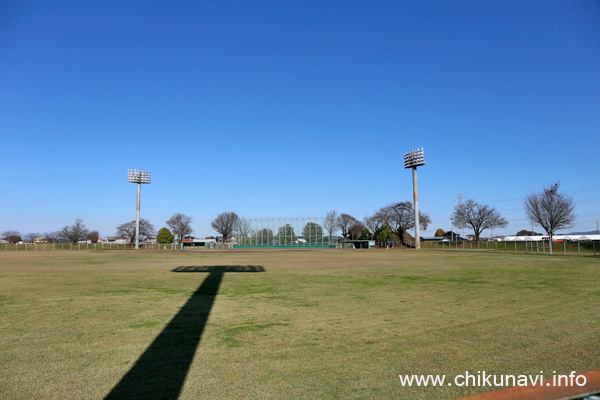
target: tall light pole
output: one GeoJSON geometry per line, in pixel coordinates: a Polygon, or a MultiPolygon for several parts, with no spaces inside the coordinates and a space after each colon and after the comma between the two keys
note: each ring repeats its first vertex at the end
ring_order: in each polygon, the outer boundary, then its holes
{"type": "Polygon", "coordinates": [[[128,169],[128,183],[137,183],[137,194],[136,217],[136,228],[135,249],[139,249],[139,236],[140,214],[141,184],[150,184],[151,178],[151,173],[146,171],[128,169]]]}
{"type": "Polygon", "coordinates": [[[419,219],[418,196],[417,171],[417,167],[420,166],[425,165],[424,154],[423,148],[414,150],[410,152],[404,154],[404,165],[405,169],[412,168],[413,186],[414,214],[415,212],[415,248],[420,250],[419,219]]]}

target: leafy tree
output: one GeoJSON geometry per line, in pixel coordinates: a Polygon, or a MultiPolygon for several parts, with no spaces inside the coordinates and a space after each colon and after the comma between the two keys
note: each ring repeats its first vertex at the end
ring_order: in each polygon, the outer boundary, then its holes
{"type": "Polygon", "coordinates": [[[455,240],[460,236],[459,234],[452,231],[446,231],[443,236],[446,237],[450,238],[454,241],[455,240]]]}
{"type": "Polygon", "coordinates": [[[297,240],[297,236],[295,235],[293,227],[289,223],[284,226],[279,227],[277,235],[277,241],[279,245],[293,245],[297,240]]]}
{"type": "Polygon", "coordinates": [[[212,228],[223,236],[223,242],[226,242],[229,237],[233,231],[239,218],[235,212],[223,212],[216,217],[211,223],[212,228]]]}
{"type": "MultiPolygon", "coordinates": [[[[391,228],[392,232],[396,234],[401,242],[406,243],[405,239],[406,231],[415,227],[414,211],[412,203],[408,201],[405,202],[395,203],[385,207],[384,214],[385,212],[387,225],[391,228]]],[[[431,221],[428,215],[423,213],[419,212],[419,221],[420,227],[424,230],[426,230],[428,225],[431,221]]]]}
{"type": "MultiPolygon", "coordinates": [[[[117,228],[117,236],[128,239],[130,243],[134,243],[136,234],[136,221],[135,220],[119,225],[117,228]]],[[[139,228],[139,238],[141,242],[149,238],[154,236],[156,232],[154,226],[147,220],[141,217],[139,228]]]]}
{"type": "Polygon", "coordinates": [[[173,243],[174,241],[174,236],[171,231],[168,228],[164,227],[158,231],[157,236],[157,242],[160,243],[173,243]]]}
{"type": "Polygon", "coordinates": [[[481,232],[486,229],[492,229],[498,227],[502,228],[507,226],[508,222],[498,213],[494,207],[478,203],[471,199],[461,203],[456,206],[451,218],[454,225],[459,228],[463,228],[472,227],[475,237],[475,241],[479,242],[481,232]]]}
{"type": "Polygon", "coordinates": [[[315,245],[322,241],[323,235],[323,228],[315,222],[308,222],[303,229],[302,234],[307,244],[311,245],[315,245]]]}
{"type": "Polygon", "coordinates": [[[437,229],[435,233],[435,237],[443,237],[445,235],[445,231],[440,228],[441,229],[437,229]]]}
{"type": "Polygon", "coordinates": [[[99,239],[99,232],[96,230],[92,230],[94,231],[90,231],[86,236],[87,240],[88,240],[92,243],[97,243],[99,239]]]}
{"type": "Polygon", "coordinates": [[[516,236],[538,236],[542,235],[541,233],[537,233],[533,231],[523,230],[519,230],[521,231],[517,232],[516,236]]]}
{"type": "Polygon", "coordinates": [[[328,243],[331,244],[333,243],[333,233],[338,230],[339,224],[340,224],[339,217],[336,210],[332,210],[327,213],[327,214],[324,221],[323,222],[324,228],[328,231],[329,241],[328,243]]]}
{"type": "Polygon", "coordinates": [[[273,237],[274,239],[273,231],[270,229],[263,228],[263,229],[258,231],[256,234],[256,244],[259,245],[273,245],[273,237]]]}
{"type": "Polygon", "coordinates": [[[365,227],[358,238],[360,240],[372,240],[373,238],[373,234],[365,227]]]}
{"type": "Polygon", "coordinates": [[[549,250],[551,256],[552,254],[552,243],[554,233],[558,230],[572,227],[576,217],[574,213],[575,206],[572,199],[558,192],[559,188],[559,181],[547,188],[544,188],[541,193],[532,193],[525,198],[524,206],[527,217],[543,228],[549,236],[549,250]]]}
{"type": "Polygon", "coordinates": [[[382,229],[379,232],[377,236],[377,242],[381,243],[385,243],[389,241],[392,237],[393,233],[389,226],[385,225],[384,225],[382,229]]]}
{"type": "Polygon", "coordinates": [[[5,240],[10,243],[17,243],[23,240],[19,232],[14,230],[8,230],[2,233],[2,239],[5,240]]]}
{"type": "Polygon", "coordinates": [[[183,237],[193,232],[191,225],[193,221],[191,217],[181,213],[174,213],[170,219],[166,221],[167,226],[171,229],[172,233],[177,236],[177,240],[180,242],[183,237]]]}
{"type": "Polygon", "coordinates": [[[60,238],[71,243],[76,243],[83,240],[86,240],[86,236],[88,235],[89,231],[83,222],[83,219],[78,218],[72,225],[63,227],[63,228],[59,233],[60,238]]]}
{"type": "Polygon", "coordinates": [[[353,224],[357,221],[353,216],[343,213],[342,213],[339,218],[338,222],[338,226],[341,231],[341,233],[344,238],[348,238],[350,235],[350,229],[353,224]]]}

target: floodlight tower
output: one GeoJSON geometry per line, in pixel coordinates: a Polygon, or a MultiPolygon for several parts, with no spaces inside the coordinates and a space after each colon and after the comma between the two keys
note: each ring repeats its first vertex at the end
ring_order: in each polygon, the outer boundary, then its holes
{"type": "Polygon", "coordinates": [[[140,214],[141,184],[150,184],[151,178],[151,173],[146,171],[128,169],[128,183],[137,183],[137,195],[136,218],[136,228],[135,249],[139,249],[139,236],[140,214]]]}
{"type": "Polygon", "coordinates": [[[414,150],[410,152],[404,154],[404,165],[405,169],[412,168],[413,186],[414,214],[415,212],[415,248],[420,250],[419,223],[418,193],[417,174],[417,167],[420,166],[425,165],[424,154],[423,148],[414,150]]]}

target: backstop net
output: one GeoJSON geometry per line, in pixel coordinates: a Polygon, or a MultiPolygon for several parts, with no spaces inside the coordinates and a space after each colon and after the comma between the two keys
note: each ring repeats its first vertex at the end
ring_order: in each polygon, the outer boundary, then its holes
{"type": "Polygon", "coordinates": [[[324,226],[324,217],[319,217],[308,218],[281,218],[259,219],[241,219],[238,224],[233,235],[234,247],[304,247],[308,246],[315,247],[335,247],[337,241],[337,237],[333,232],[329,233],[324,226]]]}

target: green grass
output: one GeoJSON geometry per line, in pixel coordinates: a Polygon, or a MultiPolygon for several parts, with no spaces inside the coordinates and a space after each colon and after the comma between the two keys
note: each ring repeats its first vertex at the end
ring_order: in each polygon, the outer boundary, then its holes
{"type": "Polygon", "coordinates": [[[180,399],[298,398],[321,399],[446,399],[486,391],[492,388],[410,388],[401,386],[397,374],[445,374],[451,376],[468,371],[520,374],[580,371],[600,368],[600,289],[600,259],[581,257],[547,257],[497,253],[375,250],[361,251],[241,251],[223,252],[0,252],[0,399],[99,399],[105,397],[194,295],[202,302],[208,294],[195,292],[210,272],[178,273],[171,271],[179,266],[261,266],[265,272],[248,273],[225,272],[181,392],[180,399]]]}

